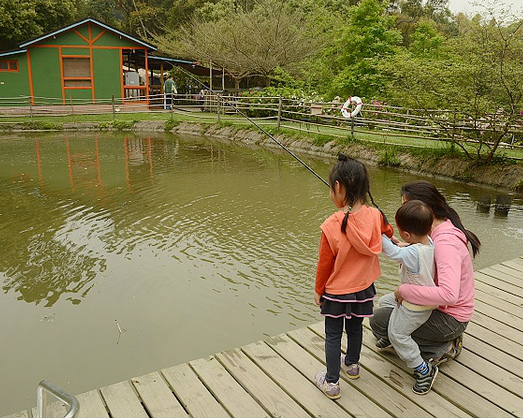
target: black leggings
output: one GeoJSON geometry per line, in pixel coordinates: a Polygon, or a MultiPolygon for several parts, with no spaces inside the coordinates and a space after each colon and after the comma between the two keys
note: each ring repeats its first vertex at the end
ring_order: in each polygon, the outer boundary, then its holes
{"type": "Polygon", "coordinates": [[[338,318],[334,318],[325,316],[325,335],[326,333],[325,346],[326,360],[327,370],[326,381],[330,383],[338,382],[339,378],[341,364],[340,360],[341,354],[341,342],[344,323],[348,341],[347,346],[346,363],[350,365],[359,362],[362,345],[363,330],[362,326],[363,318],[353,316],[349,319],[344,317],[338,318]]]}

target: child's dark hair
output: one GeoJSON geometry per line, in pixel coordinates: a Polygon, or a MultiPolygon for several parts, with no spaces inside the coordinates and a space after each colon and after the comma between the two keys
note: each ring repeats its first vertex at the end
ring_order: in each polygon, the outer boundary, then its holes
{"type": "Polygon", "coordinates": [[[396,212],[395,219],[397,227],[403,231],[419,236],[424,236],[429,234],[431,230],[433,222],[433,213],[431,208],[427,204],[420,200],[411,200],[404,203],[396,212]]]}
{"type": "Polygon", "coordinates": [[[453,225],[464,233],[472,247],[473,257],[475,257],[479,252],[481,243],[477,236],[471,231],[467,230],[464,226],[457,212],[449,206],[444,197],[433,184],[427,181],[420,180],[405,184],[402,188],[401,193],[405,198],[407,200],[417,199],[421,200],[431,207],[435,218],[441,220],[450,219],[453,225]]]}
{"type": "Polygon", "coordinates": [[[349,205],[349,209],[345,215],[341,227],[342,232],[345,234],[350,210],[356,201],[367,202],[367,194],[373,205],[381,212],[386,224],[388,224],[388,220],[383,212],[375,203],[370,191],[370,185],[368,173],[364,164],[354,159],[343,154],[339,154],[337,163],[333,167],[329,176],[329,183],[332,190],[336,181],[343,187],[346,193],[345,204],[349,205]]]}

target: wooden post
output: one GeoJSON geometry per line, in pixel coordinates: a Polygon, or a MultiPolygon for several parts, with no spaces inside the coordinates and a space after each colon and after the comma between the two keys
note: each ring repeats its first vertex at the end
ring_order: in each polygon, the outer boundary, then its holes
{"type": "Polygon", "coordinates": [[[354,139],[354,116],[352,116],[351,119],[351,135],[354,139]]]}
{"type": "Polygon", "coordinates": [[[31,95],[29,99],[30,116],[30,119],[32,122],[33,118],[33,113],[32,100],[33,102],[31,95]]]}
{"type": "Polygon", "coordinates": [[[209,88],[211,92],[213,91],[212,76],[212,60],[210,60],[210,65],[209,70],[210,68],[209,77],[209,88]]]}
{"type": "Polygon", "coordinates": [[[74,123],[76,123],[76,121],[75,117],[73,104],[72,95],[70,95],[70,101],[71,105],[72,117],[74,123]]]}
{"type": "Polygon", "coordinates": [[[217,118],[217,122],[220,123],[220,98],[218,94],[216,94],[216,100],[217,118]]]}
{"type": "Polygon", "coordinates": [[[277,129],[280,129],[281,120],[282,106],[282,98],[283,97],[279,96],[278,105],[277,122],[277,129]]]}
{"type": "Polygon", "coordinates": [[[223,66],[222,69],[222,90],[225,91],[225,70],[223,66]]]}
{"type": "Polygon", "coordinates": [[[116,115],[115,106],[115,98],[113,94],[112,97],[112,106],[113,122],[115,119],[115,113],[116,115]]]}
{"type": "Polygon", "coordinates": [[[454,109],[453,112],[453,118],[452,137],[452,141],[455,142],[455,138],[456,122],[456,109],[454,109]]]}

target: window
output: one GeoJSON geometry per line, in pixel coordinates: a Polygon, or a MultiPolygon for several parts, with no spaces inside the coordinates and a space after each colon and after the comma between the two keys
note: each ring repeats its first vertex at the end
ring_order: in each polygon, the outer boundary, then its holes
{"type": "Polygon", "coordinates": [[[18,72],[18,61],[14,60],[0,60],[0,71],[3,72],[18,72]]]}
{"type": "Polygon", "coordinates": [[[63,57],[63,65],[64,87],[77,88],[91,88],[91,74],[90,57],[63,57]]]}

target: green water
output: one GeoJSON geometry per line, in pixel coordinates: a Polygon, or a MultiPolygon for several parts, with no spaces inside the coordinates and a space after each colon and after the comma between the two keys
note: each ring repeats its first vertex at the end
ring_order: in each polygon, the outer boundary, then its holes
{"type": "MultiPolygon", "coordinates": [[[[0,136],[0,284],[0,354],[0,416],[35,406],[37,383],[44,378],[75,394],[238,346],[321,320],[312,299],[320,223],[335,210],[328,196],[328,188],[287,154],[199,138],[159,134],[155,136],[75,134],[0,136]]],[[[478,234],[484,245],[474,267],[478,268],[523,255],[523,198],[440,180],[434,180],[463,218],[465,225],[478,234]],[[495,214],[495,199],[512,202],[508,214],[495,214]],[[484,201],[492,201],[492,207],[485,209],[484,201]]],[[[399,190],[402,184],[420,177],[369,166],[374,197],[391,219],[400,203],[399,190]]],[[[397,282],[395,264],[383,261],[383,277],[376,283],[381,292],[393,289],[397,282]]],[[[333,162],[300,156],[325,179],[333,162]]]]}

